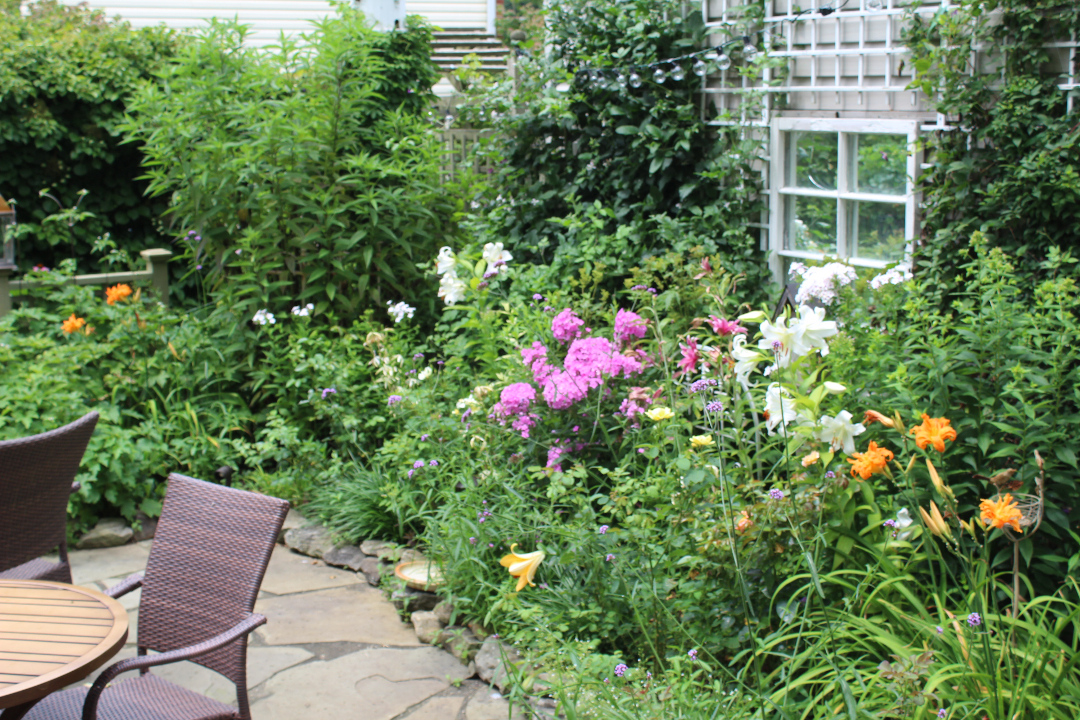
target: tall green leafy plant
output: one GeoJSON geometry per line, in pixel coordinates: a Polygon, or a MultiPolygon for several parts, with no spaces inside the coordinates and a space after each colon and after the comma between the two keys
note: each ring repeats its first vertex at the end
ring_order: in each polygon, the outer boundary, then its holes
{"type": "Polygon", "coordinates": [[[433,76],[427,26],[412,18],[404,30],[382,35],[367,28],[362,14],[344,9],[339,16],[319,23],[302,46],[289,39],[269,54],[243,47],[245,29],[233,23],[214,23],[161,74],[161,85],[145,85],[132,102],[130,121],[123,126],[129,137],[145,144],[151,195],[169,197],[168,216],[194,270],[205,274],[206,288],[239,312],[286,311],[296,300],[314,302],[316,316],[331,311],[342,319],[357,317],[364,307],[383,305],[390,299],[413,299],[420,276],[415,266],[452,232],[448,202],[438,184],[438,144],[417,116],[430,97],[433,76]]]}
{"type": "Polygon", "coordinates": [[[26,268],[40,263],[54,268],[63,258],[77,258],[85,270],[98,270],[97,259],[90,250],[96,237],[108,232],[122,248],[135,252],[162,242],[154,223],[164,207],[160,201],[147,202],[142,196],[146,184],[138,179],[142,155],[137,144],[124,144],[118,127],[133,91],[174,55],[180,39],[175,32],[162,27],[133,30],[125,23],[108,21],[101,12],[64,5],[52,0],[30,3],[28,16],[20,15],[18,1],[0,15],[0,194],[17,201],[20,224],[19,261],[26,268]],[[86,213],[79,223],[49,223],[50,216],[76,205],[81,198],[80,212],[86,213]],[[83,200],[79,191],[92,190],[83,200]]]}

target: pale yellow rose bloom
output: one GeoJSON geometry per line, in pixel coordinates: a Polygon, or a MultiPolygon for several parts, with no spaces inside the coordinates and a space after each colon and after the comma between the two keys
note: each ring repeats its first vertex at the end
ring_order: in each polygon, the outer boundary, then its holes
{"type": "Polygon", "coordinates": [[[691,446],[695,449],[705,448],[715,445],[712,435],[700,435],[691,437],[691,446]]]}
{"type": "Polygon", "coordinates": [[[674,417],[674,414],[670,408],[659,406],[649,410],[645,413],[647,417],[654,421],[658,421],[670,419],[674,417]]]}

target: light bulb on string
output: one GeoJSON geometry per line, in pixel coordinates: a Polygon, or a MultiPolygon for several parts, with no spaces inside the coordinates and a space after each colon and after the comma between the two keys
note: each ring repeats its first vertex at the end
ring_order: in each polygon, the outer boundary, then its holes
{"type": "Polygon", "coordinates": [[[716,59],[716,64],[719,70],[723,71],[729,69],[732,63],[731,58],[725,53],[721,52],[716,59]]]}
{"type": "Polygon", "coordinates": [[[700,58],[697,58],[693,64],[692,69],[693,73],[699,77],[703,77],[707,74],[708,70],[707,64],[700,58]]]}
{"type": "Polygon", "coordinates": [[[616,73],[615,83],[618,88],[625,89],[627,84],[627,80],[625,76],[620,73],[616,73]]]}
{"type": "Polygon", "coordinates": [[[879,11],[885,8],[885,0],[866,0],[866,8],[873,11],[879,11]]]}
{"type": "Polygon", "coordinates": [[[746,60],[752,60],[758,54],[758,50],[756,46],[752,44],[749,35],[743,38],[744,43],[743,50],[743,55],[746,60]]]}
{"type": "Polygon", "coordinates": [[[653,80],[658,84],[662,84],[666,81],[667,77],[666,73],[662,67],[657,67],[653,74],[653,80]]]}
{"type": "Polygon", "coordinates": [[[633,88],[640,88],[642,84],[642,79],[637,72],[632,72],[629,76],[628,81],[629,85],[633,88]]]}
{"type": "Polygon", "coordinates": [[[670,74],[671,79],[676,82],[682,82],[685,77],[685,73],[681,65],[681,64],[676,63],[673,68],[670,74]]]}

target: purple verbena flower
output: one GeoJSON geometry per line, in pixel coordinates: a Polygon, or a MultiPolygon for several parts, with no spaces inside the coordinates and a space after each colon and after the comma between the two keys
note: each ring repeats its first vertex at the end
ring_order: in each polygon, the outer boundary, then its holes
{"type": "Polygon", "coordinates": [[[716,380],[709,378],[703,378],[692,383],[689,388],[689,392],[692,394],[698,393],[710,387],[715,387],[717,384],[716,380]]]}
{"type": "Polygon", "coordinates": [[[712,413],[718,413],[722,412],[724,408],[722,403],[718,401],[713,401],[705,404],[705,411],[712,413]]]}
{"type": "Polygon", "coordinates": [[[774,500],[781,500],[784,498],[784,494],[782,490],[776,488],[772,488],[768,493],[769,497],[774,500]]]}
{"type": "Polygon", "coordinates": [[[598,531],[599,535],[604,535],[609,530],[609,526],[605,524],[606,525],[601,525],[598,531]]]}
{"type": "Polygon", "coordinates": [[[329,388],[324,388],[321,392],[321,399],[325,400],[329,394],[336,394],[336,389],[332,387],[327,387],[329,388]]]}
{"type": "Polygon", "coordinates": [[[418,460],[413,463],[413,468],[417,469],[422,468],[425,464],[423,460],[418,460]]]}
{"type": "Polygon", "coordinates": [[[535,293],[531,298],[535,301],[542,301],[544,300],[544,296],[538,293],[535,293]]]}
{"type": "Polygon", "coordinates": [[[475,545],[477,541],[477,538],[475,537],[469,537],[469,540],[470,544],[475,545]]]}
{"type": "Polygon", "coordinates": [[[696,649],[692,649],[688,651],[688,657],[692,660],[696,660],[698,654],[696,649]]]}
{"type": "Polygon", "coordinates": [[[614,670],[614,674],[618,677],[622,677],[626,672],[628,670],[628,666],[622,663],[620,663],[615,666],[614,670]]]}
{"type": "Polygon", "coordinates": [[[399,403],[403,402],[403,397],[399,395],[391,395],[388,399],[388,406],[392,406],[399,403]]]}
{"type": "Polygon", "coordinates": [[[982,623],[982,618],[976,611],[968,615],[967,621],[970,627],[979,627],[982,623]]]}
{"type": "Polygon", "coordinates": [[[424,442],[428,440],[430,436],[426,433],[421,435],[420,440],[422,442],[424,442]]]}
{"type": "Polygon", "coordinates": [[[439,463],[438,461],[433,459],[433,460],[428,461],[430,462],[428,463],[430,467],[436,467],[440,464],[439,463]]]}
{"type": "Polygon", "coordinates": [[[606,555],[605,560],[608,562],[613,562],[615,559],[615,555],[610,553],[606,555]]]}

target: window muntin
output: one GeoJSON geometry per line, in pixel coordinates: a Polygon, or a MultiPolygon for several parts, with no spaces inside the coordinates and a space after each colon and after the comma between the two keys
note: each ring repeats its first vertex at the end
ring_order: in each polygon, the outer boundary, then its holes
{"type": "Polygon", "coordinates": [[[799,118],[779,118],[774,123],[773,138],[771,249],[779,256],[812,259],[828,257],[841,257],[857,265],[880,267],[907,258],[916,227],[917,203],[913,185],[916,164],[910,150],[916,141],[916,123],[902,121],[799,118]]]}

